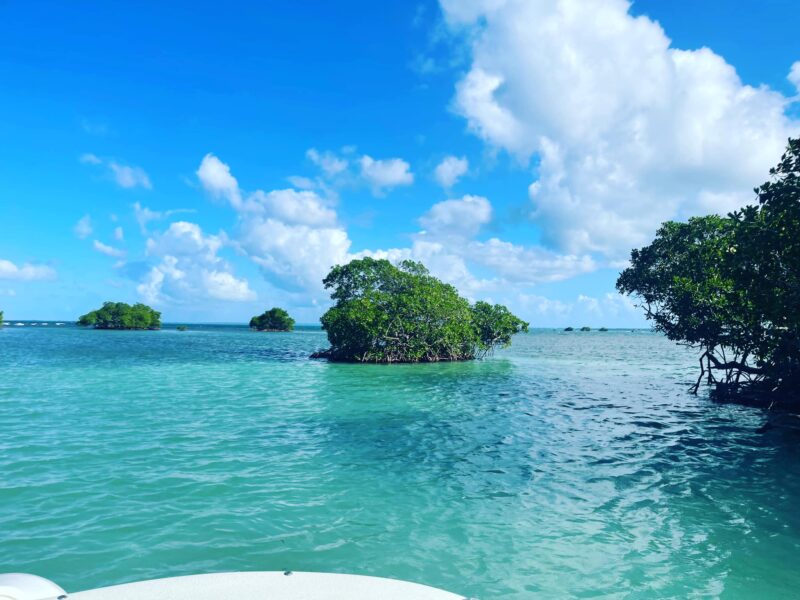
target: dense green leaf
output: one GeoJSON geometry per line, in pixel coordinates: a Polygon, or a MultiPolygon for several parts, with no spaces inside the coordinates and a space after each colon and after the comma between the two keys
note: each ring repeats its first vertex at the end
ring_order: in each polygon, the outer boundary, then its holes
{"type": "Polygon", "coordinates": [[[474,306],[460,296],[455,288],[431,276],[421,263],[406,260],[394,266],[388,260],[377,260],[369,257],[334,267],[323,282],[336,304],[321,317],[323,328],[327,333],[332,348],[318,355],[335,360],[361,362],[423,362],[471,359],[491,351],[496,347],[510,344],[512,334],[527,330],[528,324],[514,316],[503,306],[479,302],[474,306]]]}
{"type": "Polygon", "coordinates": [[[281,308],[275,307],[260,315],[255,316],[251,319],[249,324],[250,328],[260,331],[289,331],[293,330],[296,321],[289,315],[287,311],[281,308]]]}
{"type": "Polygon", "coordinates": [[[618,291],[640,297],[655,328],[674,340],[703,348],[709,373],[718,369],[726,374],[719,383],[727,387],[756,382],[762,389],[791,392],[800,386],[800,139],[791,139],[778,167],[770,170],[771,180],[754,190],[759,204],[747,206],[724,217],[712,216],[693,218],[686,223],[667,222],[663,225],[650,245],[631,253],[631,266],[622,272],[617,283],[618,291]]]}
{"type": "Polygon", "coordinates": [[[159,312],[144,304],[138,303],[132,306],[125,303],[105,302],[101,308],[81,316],[78,321],[78,325],[98,329],[159,329],[161,325],[159,312]]]}

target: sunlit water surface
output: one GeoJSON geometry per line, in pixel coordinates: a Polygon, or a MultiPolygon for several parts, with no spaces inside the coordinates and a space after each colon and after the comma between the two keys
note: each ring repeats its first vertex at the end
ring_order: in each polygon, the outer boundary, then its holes
{"type": "Polygon", "coordinates": [[[190,331],[130,332],[89,331],[51,327],[6,327],[0,334],[0,571],[29,571],[54,580],[70,591],[142,579],[210,571],[282,569],[362,573],[421,582],[486,600],[575,597],[642,598],[797,598],[800,590],[800,432],[780,423],[763,431],[768,416],[758,409],[716,404],[685,392],[697,373],[695,355],[649,332],[535,332],[515,339],[513,348],[479,362],[407,366],[346,365],[307,360],[308,353],[326,345],[321,331],[261,335],[236,327],[194,328],[190,331]]]}

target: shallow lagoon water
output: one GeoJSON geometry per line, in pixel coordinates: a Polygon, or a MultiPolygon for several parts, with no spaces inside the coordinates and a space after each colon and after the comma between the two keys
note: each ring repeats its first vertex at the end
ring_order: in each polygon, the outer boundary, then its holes
{"type": "Polygon", "coordinates": [[[471,363],[391,366],[330,364],[306,359],[309,353],[326,345],[323,333],[309,329],[287,334],[260,334],[236,327],[195,327],[186,332],[113,332],[29,326],[0,330],[0,571],[29,571],[52,579],[70,591],[142,579],[210,571],[283,569],[361,573],[422,582],[485,600],[576,597],[641,598],[794,598],[800,588],[800,431],[780,424],[763,430],[768,416],[759,409],[717,404],[685,392],[696,375],[696,355],[650,332],[535,332],[515,338],[513,348],[471,363]]]}

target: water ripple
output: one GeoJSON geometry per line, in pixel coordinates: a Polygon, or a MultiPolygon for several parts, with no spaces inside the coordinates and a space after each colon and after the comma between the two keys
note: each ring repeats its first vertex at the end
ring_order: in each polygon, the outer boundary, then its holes
{"type": "Polygon", "coordinates": [[[645,332],[535,333],[517,338],[513,349],[474,363],[402,366],[326,364],[306,357],[325,343],[320,331],[307,330],[285,335],[254,334],[242,328],[208,327],[182,332],[94,332],[66,328],[20,328],[0,334],[0,571],[28,571],[49,577],[70,590],[201,571],[283,569],[364,573],[420,581],[479,598],[592,597],[627,598],[752,597],[791,598],[800,585],[795,563],[800,550],[800,434],[789,418],[772,420],[756,409],[717,404],[685,394],[696,372],[693,354],[645,332]]]}

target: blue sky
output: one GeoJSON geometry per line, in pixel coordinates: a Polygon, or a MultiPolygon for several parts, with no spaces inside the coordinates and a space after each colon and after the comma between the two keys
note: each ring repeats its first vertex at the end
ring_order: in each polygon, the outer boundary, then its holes
{"type": "Polygon", "coordinates": [[[439,3],[276,3],[255,8],[245,3],[141,3],[134,7],[37,2],[0,2],[0,213],[0,305],[9,319],[73,319],[105,300],[145,301],[159,308],[167,321],[242,321],[272,305],[287,306],[300,322],[314,322],[327,305],[319,281],[331,264],[364,255],[418,259],[471,298],[503,302],[536,326],[643,326],[640,310],[614,292],[614,281],[631,248],[647,243],[662,220],[729,210],[749,201],[790,135],[799,133],[800,50],[790,1],[728,3],[676,1],[443,0],[439,3]]]}

